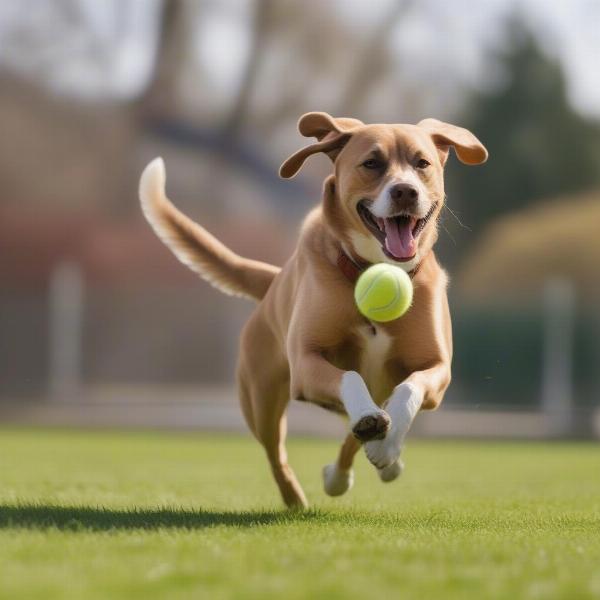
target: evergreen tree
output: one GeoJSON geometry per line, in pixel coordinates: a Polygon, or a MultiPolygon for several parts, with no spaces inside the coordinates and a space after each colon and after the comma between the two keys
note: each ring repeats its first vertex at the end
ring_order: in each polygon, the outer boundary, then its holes
{"type": "MultiPolygon", "coordinates": [[[[523,207],[530,203],[590,188],[600,184],[600,129],[598,124],[583,117],[572,109],[567,98],[565,78],[560,65],[549,58],[542,52],[531,34],[514,20],[509,25],[511,45],[509,50],[501,59],[505,80],[492,92],[477,94],[470,103],[471,107],[460,122],[475,133],[488,148],[491,156],[487,164],[473,169],[449,168],[447,190],[450,207],[458,210],[462,218],[474,232],[468,239],[474,240],[487,222],[498,216],[523,207]]],[[[464,236],[461,236],[460,250],[465,250],[464,236]]]]}

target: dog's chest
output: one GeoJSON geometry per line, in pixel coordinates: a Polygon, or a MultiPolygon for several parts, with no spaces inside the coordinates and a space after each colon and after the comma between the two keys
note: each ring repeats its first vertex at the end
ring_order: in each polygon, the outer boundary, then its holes
{"type": "Polygon", "coordinates": [[[376,403],[382,402],[388,395],[390,388],[389,374],[386,371],[385,366],[390,353],[392,342],[391,336],[381,328],[367,324],[360,328],[359,333],[361,341],[360,372],[368,387],[376,403]]]}

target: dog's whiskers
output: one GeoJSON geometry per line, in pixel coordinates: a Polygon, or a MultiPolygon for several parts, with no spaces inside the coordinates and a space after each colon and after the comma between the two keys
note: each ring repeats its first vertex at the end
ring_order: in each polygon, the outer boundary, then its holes
{"type": "Polygon", "coordinates": [[[447,203],[447,199],[446,197],[446,201],[443,206],[444,206],[455,219],[461,227],[469,231],[472,231],[472,229],[463,223],[462,222],[458,216],[452,210],[447,203]]]}
{"type": "Polygon", "coordinates": [[[439,221],[440,225],[444,230],[447,234],[455,246],[457,245],[456,242],[455,238],[452,236],[448,229],[444,226],[443,222],[439,221]]]}

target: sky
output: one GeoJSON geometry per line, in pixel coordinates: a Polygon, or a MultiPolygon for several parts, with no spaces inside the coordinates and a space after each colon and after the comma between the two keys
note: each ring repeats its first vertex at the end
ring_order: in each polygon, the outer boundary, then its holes
{"type": "MultiPolygon", "coordinates": [[[[458,86],[485,87],[495,75],[486,57],[506,43],[502,29],[502,21],[515,10],[528,23],[546,52],[561,62],[565,70],[570,99],[577,110],[600,119],[600,2],[591,0],[406,0],[407,10],[404,25],[389,40],[398,57],[414,66],[414,73],[424,78],[455,77],[458,86]]],[[[53,0],[28,0],[28,3],[0,2],[0,64],[47,84],[60,93],[88,98],[135,98],[147,81],[153,64],[161,0],[70,0],[85,28],[65,28],[65,12],[56,10],[53,0]]],[[[213,92],[223,97],[234,95],[249,47],[248,25],[252,6],[247,0],[212,0],[203,4],[210,12],[201,24],[193,46],[196,62],[210,80],[213,92]]],[[[392,0],[331,0],[336,3],[338,16],[354,29],[358,39],[381,19],[392,0]]],[[[307,10],[317,10],[318,2],[307,3],[307,10]]]]}

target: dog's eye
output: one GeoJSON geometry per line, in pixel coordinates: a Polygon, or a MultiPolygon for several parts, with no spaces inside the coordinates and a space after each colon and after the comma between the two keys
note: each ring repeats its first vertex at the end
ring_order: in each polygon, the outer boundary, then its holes
{"type": "Polygon", "coordinates": [[[370,158],[363,162],[362,165],[364,167],[371,170],[377,170],[382,169],[384,165],[383,161],[380,160],[375,158],[370,158]]]}
{"type": "Polygon", "coordinates": [[[431,165],[426,159],[422,158],[417,161],[416,166],[419,169],[424,169],[431,165]]]}

